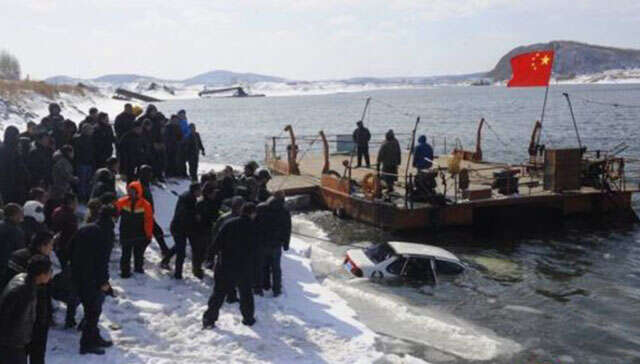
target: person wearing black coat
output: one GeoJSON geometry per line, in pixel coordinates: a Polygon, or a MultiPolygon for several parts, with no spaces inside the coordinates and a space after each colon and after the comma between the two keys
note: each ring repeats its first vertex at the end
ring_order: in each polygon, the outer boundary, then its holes
{"type": "Polygon", "coordinates": [[[135,177],[135,173],[138,167],[144,164],[144,146],[142,136],[142,123],[139,121],[135,121],[133,129],[127,132],[120,140],[120,172],[125,175],[128,183],[136,179],[135,177]]]}
{"type": "Polygon", "coordinates": [[[24,218],[21,227],[24,233],[25,239],[25,246],[28,246],[37,233],[49,231],[45,225],[44,206],[40,201],[32,200],[31,201],[27,201],[23,207],[24,218]]]}
{"type": "Polygon", "coordinates": [[[26,129],[24,132],[20,133],[20,137],[22,138],[24,137],[29,139],[32,141],[34,141],[38,133],[38,126],[35,122],[31,121],[28,121],[26,125],[26,129]]]}
{"type": "Polygon", "coordinates": [[[112,291],[109,281],[109,259],[115,242],[114,223],[115,212],[112,206],[102,206],[97,223],[84,224],[76,233],[71,244],[72,251],[71,256],[72,278],[85,312],[84,322],[80,344],[80,354],[92,353],[101,355],[105,353],[102,348],[112,346],[112,342],[102,338],[99,333],[98,324],[106,294],[112,291]]]}
{"type": "Polygon", "coordinates": [[[7,273],[8,263],[12,253],[17,250],[25,248],[24,240],[25,242],[24,233],[20,226],[23,220],[23,212],[21,207],[13,202],[4,207],[5,220],[0,221],[0,285],[8,280],[5,279],[7,273]]]}
{"type": "Polygon", "coordinates": [[[64,117],[60,114],[61,110],[60,106],[56,103],[51,103],[49,106],[49,115],[43,118],[40,123],[40,127],[44,129],[48,133],[52,136],[54,143],[54,149],[60,147],[65,144],[65,121],[64,117]]]}
{"type": "Polygon", "coordinates": [[[115,177],[109,169],[105,168],[100,168],[102,169],[97,170],[94,177],[94,181],[91,196],[92,199],[98,199],[106,193],[111,193],[116,195],[115,182],[115,177]]]}
{"type": "Polygon", "coordinates": [[[119,142],[125,134],[129,132],[134,126],[135,116],[133,110],[132,104],[125,104],[123,112],[117,115],[114,124],[115,134],[116,138],[119,142]]]}
{"type": "Polygon", "coordinates": [[[266,239],[269,235],[272,227],[269,215],[269,208],[267,203],[259,203],[256,208],[256,218],[254,219],[256,232],[255,244],[253,250],[254,261],[253,265],[254,269],[254,276],[253,285],[254,293],[263,297],[264,268],[265,252],[265,245],[266,239]]]}
{"type": "Polygon", "coordinates": [[[93,136],[93,125],[86,123],[81,129],[80,134],[76,134],[73,138],[75,173],[78,178],[78,197],[80,201],[86,203],[89,199],[91,191],[91,180],[93,176],[95,166],[93,136]]]}
{"type": "Polygon", "coordinates": [[[141,159],[143,164],[151,165],[153,160],[153,155],[154,151],[153,148],[153,144],[152,125],[151,120],[147,119],[142,119],[142,131],[140,135],[141,140],[142,144],[143,155],[141,159]]]}
{"type": "MultiPolygon", "coordinates": [[[[49,327],[50,320],[53,312],[53,309],[50,292],[50,284],[37,287],[36,321],[34,325],[32,339],[27,348],[29,355],[31,364],[44,364],[49,327]]],[[[8,276],[9,280],[20,273],[27,273],[28,263],[31,258],[36,255],[40,255],[44,257],[50,262],[50,257],[53,247],[53,235],[45,230],[36,234],[27,248],[15,251],[12,255],[9,262],[8,276]]]]}
{"type": "Polygon", "coordinates": [[[27,268],[27,272],[18,274],[9,282],[0,295],[0,364],[26,364],[30,355],[28,345],[32,342],[37,315],[38,288],[47,284],[51,279],[51,263],[45,256],[37,255],[30,259],[27,268]]]}
{"type": "Polygon", "coordinates": [[[97,122],[92,136],[93,142],[95,165],[96,169],[105,168],[107,159],[113,155],[113,146],[116,141],[113,129],[109,122],[109,117],[107,113],[102,112],[98,114],[98,122],[97,122]]]}
{"type": "Polygon", "coordinates": [[[367,168],[370,168],[369,146],[369,142],[371,138],[371,134],[367,128],[363,126],[363,122],[358,120],[357,127],[352,134],[353,141],[356,145],[357,159],[357,167],[361,167],[363,157],[364,157],[367,168]]]}
{"type": "Polygon", "coordinates": [[[177,116],[173,115],[170,122],[167,124],[165,134],[165,141],[167,161],[166,173],[167,177],[180,177],[181,175],[180,161],[181,147],[181,143],[183,138],[183,134],[179,124],[179,120],[177,116]]]}
{"type": "Polygon", "coordinates": [[[52,140],[50,136],[47,132],[42,131],[37,134],[28,154],[26,159],[27,167],[30,173],[31,179],[31,187],[37,187],[48,188],[52,182],[52,177],[53,155],[54,151],[52,147],[52,140]]]}
{"type": "Polygon", "coordinates": [[[83,126],[87,124],[94,126],[94,127],[97,126],[99,114],[99,110],[95,107],[91,107],[89,110],[89,115],[87,115],[83,121],[82,120],[78,126],[80,130],[83,126]]]}
{"type": "Polygon", "coordinates": [[[288,210],[284,206],[284,195],[279,190],[267,201],[268,207],[267,218],[270,224],[270,228],[267,236],[265,236],[264,257],[264,288],[272,287],[274,297],[281,295],[282,281],[281,260],[282,250],[287,251],[289,248],[291,233],[291,216],[288,210]]]}
{"type": "Polygon", "coordinates": [[[191,133],[189,137],[185,143],[185,150],[186,158],[189,168],[189,175],[193,181],[197,181],[198,177],[199,154],[205,155],[205,150],[202,143],[201,139],[200,134],[196,132],[196,126],[192,122],[189,126],[191,131],[191,133]]]}
{"type": "Polygon", "coordinates": [[[9,126],[5,129],[3,142],[0,146],[0,194],[1,198],[4,203],[15,202],[21,205],[25,202],[28,189],[29,175],[23,155],[19,152],[19,130],[14,126],[9,126]]]}
{"type": "Polygon", "coordinates": [[[164,180],[164,176],[166,165],[166,153],[165,138],[164,136],[166,127],[167,119],[161,112],[158,112],[156,106],[150,103],[147,108],[146,113],[139,117],[139,120],[149,119],[152,122],[151,135],[153,150],[151,165],[153,169],[154,176],[160,181],[164,180]]]}
{"type": "Polygon", "coordinates": [[[223,225],[213,244],[213,249],[219,258],[214,277],[214,290],[208,301],[208,307],[203,316],[203,328],[213,327],[218,318],[220,309],[226,297],[237,287],[239,292],[240,308],[243,318],[242,323],[250,327],[256,322],[254,316],[254,302],[252,290],[253,274],[254,270],[253,266],[254,262],[253,252],[256,245],[256,231],[254,222],[256,207],[253,203],[247,203],[243,206],[241,216],[231,219],[223,225]]]}
{"type": "MultiPolygon", "coordinates": [[[[176,259],[174,275],[175,279],[182,279],[182,270],[186,253],[187,239],[191,245],[192,251],[199,252],[198,243],[194,233],[198,224],[200,223],[201,218],[196,207],[197,200],[201,193],[201,186],[198,182],[190,184],[189,190],[179,196],[171,223],[170,228],[175,243],[173,247],[169,250],[169,254],[162,260],[162,266],[167,267],[171,258],[176,254],[176,259]]],[[[200,275],[194,269],[194,275],[200,275]]]]}
{"type": "Polygon", "coordinates": [[[196,225],[196,229],[194,235],[194,239],[198,242],[194,245],[198,248],[192,252],[193,255],[194,275],[200,279],[204,277],[202,266],[206,258],[206,253],[211,244],[212,230],[215,223],[220,215],[219,210],[220,206],[220,202],[217,196],[217,191],[213,183],[207,182],[202,187],[203,199],[197,202],[196,206],[197,212],[200,217],[200,221],[196,225]]]}

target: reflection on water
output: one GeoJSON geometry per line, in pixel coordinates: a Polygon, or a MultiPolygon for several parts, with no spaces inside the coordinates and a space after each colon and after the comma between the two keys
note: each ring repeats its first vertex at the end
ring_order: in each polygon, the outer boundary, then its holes
{"type": "MultiPolygon", "coordinates": [[[[339,220],[328,212],[312,212],[303,216],[321,227],[336,244],[316,242],[312,254],[314,269],[325,284],[349,300],[365,322],[381,334],[380,348],[388,352],[407,352],[433,362],[471,362],[475,360],[508,363],[627,363],[640,361],[640,231],[638,226],[594,219],[556,225],[552,230],[532,219],[522,228],[502,230],[501,221],[495,221],[496,231],[490,236],[455,230],[437,234],[413,233],[396,235],[352,221],[339,220]],[[391,240],[406,240],[442,246],[461,257],[469,268],[463,275],[442,279],[438,287],[374,283],[352,279],[341,271],[340,264],[347,244],[358,242],[382,242],[391,240]]],[[[242,164],[249,159],[263,159],[265,137],[279,134],[286,124],[292,124],[298,134],[316,134],[321,128],[331,134],[351,132],[368,95],[373,97],[367,125],[376,134],[392,128],[399,132],[410,132],[414,120],[398,110],[420,114],[423,120],[419,133],[434,137],[449,137],[449,150],[453,139],[458,136],[464,146],[475,146],[475,131],[479,118],[485,117],[494,130],[484,130],[483,151],[487,159],[518,163],[528,158],[526,150],[533,123],[539,116],[544,92],[536,89],[509,90],[499,87],[446,87],[421,90],[378,91],[365,94],[239,99],[182,100],[162,103],[159,108],[168,114],[184,108],[198,127],[207,148],[206,162],[242,164]],[[376,102],[377,98],[394,105],[395,110],[376,102]]],[[[581,102],[582,98],[625,104],[640,103],[639,86],[592,85],[588,86],[555,86],[551,88],[542,141],[549,147],[576,146],[575,133],[561,92],[569,92],[572,96],[583,143],[592,150],[609,148],[623,141],[630,145],[624,156],[640,158],[640,109],[605,107],[581,102]]],[[[436,154],[445,150],[441,138],[435,144],[436,154]]]]}

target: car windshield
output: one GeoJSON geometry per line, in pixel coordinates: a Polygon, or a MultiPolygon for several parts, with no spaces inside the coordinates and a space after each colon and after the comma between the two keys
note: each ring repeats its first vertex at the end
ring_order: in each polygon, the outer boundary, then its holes
{"type": "Polygon", "coordinates": [[[365,253],[370,260],[375,263],[379,263],[384,261],[388,259],[394,255],[394,253],[390,246],[386,243],[378,244],[369,248],[365,250],[365,253]]]}

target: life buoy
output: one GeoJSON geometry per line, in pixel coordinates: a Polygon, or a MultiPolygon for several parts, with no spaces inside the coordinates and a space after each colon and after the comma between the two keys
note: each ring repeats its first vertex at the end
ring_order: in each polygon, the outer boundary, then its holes
{"type": "Polygon", "coordinates": [[[364,193],[367,198],[372,200],[376,198],[380,197],[382,190],[380,180],[377,176],[372,173],[367,173],[369,174],[365,175],[362,181],[362,188],[364,193]]]}

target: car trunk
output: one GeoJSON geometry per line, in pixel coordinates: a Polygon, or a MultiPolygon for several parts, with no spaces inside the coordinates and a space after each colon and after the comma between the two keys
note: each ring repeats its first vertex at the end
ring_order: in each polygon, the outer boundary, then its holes
{"type": "Polygon", "coordinates": [[[361,249],[355,249],[347,251],[345,261],[345,265],[350,265],[350,267],[347,267],[350,272],[355,275],[359,277],[370,274],[370,273],[375,266],[374,264],[361,249]]]}

